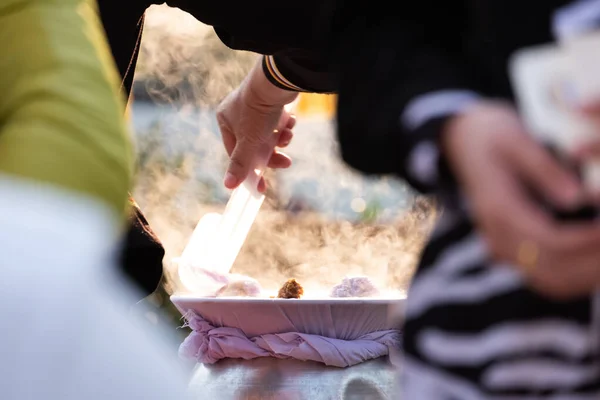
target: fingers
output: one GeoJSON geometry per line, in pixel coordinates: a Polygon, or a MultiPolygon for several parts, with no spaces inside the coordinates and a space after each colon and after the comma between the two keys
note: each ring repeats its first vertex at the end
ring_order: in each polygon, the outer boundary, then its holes
{"type": "Polygon", "coordinates": [[[557,298],[567,298],[591,290],[598,281],[600,266],[600,225],[587,223],[558,224],[554,222],[549,215],[545,214],[519,185],[503,183],[503,193],[502,210],[488,225],[493,253],[502,259],[521,267],[523,272],[534,288],[549,296],[557,298]],[[533,243],[539,256],[534,266],[520,264],[527,261],[520,258],[520,251],[526,242],[533,243]],[[503,210],[511,210],[509,215],[503,210]]]}
{"type": "Polygon", "coordinates": [[[578,107],[578,111],[590,117],[596,117],[600,116],[600,99],[595,99],[597,100],[588,101],[582,104],[578,107]]]}
{"type": "Polygon", "coordinates": [[[584,254],[575,254],[568,259],[562,259],[556,260],[549,257],[542,257],[538,267],[528,274],[528,282],[535,290],[551,298],[560,300],[571,299],[584,295],[587,295],[598,288],[600,268],[600,254],[591,254],[588,252],[584,254]]]}
{"type": "Polygon", "coordinates": [[[264,178],[262,177],[261,177],[258,184],[257,189],[260,193],[264,193],[266,190],[266,182],[264,178]]]}
{"type": "MultiPolygon", "coordinates": [[[[291,159],[286,154],[274,151],[268,164],[268,168],[280,169],[284,169],[290,167],[292,163],[291,159]]],[[[257,189],[260,193],[264,193],[267,187],[265,177],[261,177],[258,184],[257,189]]]]}
{"type": "Polygon", "coordinates": [[[227,116],[230,105],[235,97],[235,93],[238,91],[234,91],[225,98],[217,108],[216,117],[219,128],[224,146],[229,156],[231,155],[235,147],[236,142],[236,138],[234,133],[231,128],[231,124],[227,116]]]}
{"type": "MultiPolygon", "coordinates": [[[[228,135],[226,130],[223,130],[223,140],[226,148],[231,157],[224,181],[225,187],[229,189],[235,189],[240,183],[244,181],[250,172],[258,165],[258,161],[262,158],[262,154],[264,154],[270,150],[270,145],[266,143],[262,144],[258,144],[244,140],[236,141],[234,135],[228,135]]],[[[290,167],[292,162],[290,157],[283,153],[275,150],[272,154],[267,165],[268,168],[284,169],[290,167]]],[[[292,132],[288,129],[286,129],[279,134],[278,143],[278,147],[284,147],[288,145],[293,136],[292,132]]]]}
{"type": "MultiPolygon", "coordinates": [[[[268,168],[278,169],[282,169],[289,168],[292,163],[291,159],[286,154],[274,151],[268,164],[268,168]]],[[[265,193],[267,186],[264,177],[260,178],[257,188],[260,193],[265,193]]]]}
{"type": "MultiPolygon", "coordinates": [[[[222,134],[222,139],[230,159],[229,165],[224,180],[224,186],[229,189],[234,189],[245,180],[249,173],[260,165],[265,165],[261,162],[271,155],[266,167],[275,168],[288,168],[291,164],[291,159],[285,154],[273,150],[274,147],[285,147],[289,145],[293,137],[292,130],[296,124],[296,117],[284,111],[273,116],[278,119],[277,129],[273,130],[272,125],[257,124],[258,128],[255,135],[249,135],[242,132],[236,132],[236,124],[232,126],[221,112],[217,117],[222,134]]],[[[259,190],[267,189],[265,183],[263,179],[259,183],[259,190]]]]}
{"type": "Polygon", "coordinates": [[[593,142],[585,143],[574,151],[573,156],[577,162],[581,162],[593,160],[600,160],[600,141],[595,141],[593,142]]]}
{"type": "MultiPolygon", "coordinates": [[[[248,175],[254,168],[258,164],[258,160],[262,158],[262,154],[269,150],[268,145],[259,146],[242,141],[240,141],[232,153],[228,169],[225,176],[224,185],[229,189],[235,189],[239,184],[245,180],[248,175]]],[[[277,151],[273,151],[267,165],[268,168],[282,169],[289,168],[292,163],[291,158],[282,152],[277,151]]],[[[262,179],[263,190],[267,187],[262,179]]],[[[261,185],[259,182],[259,192],[261,185]]]]}
{"type": "Polygon", "coordinates": [[[235,147],[236,142],[236,138],[234,134],[230,128],[230,124],[225,116],[225,114],[222,110],[218,110],[216,115],[218,124],[220,130],[223,143],[228,155],[231,156],[232,153],[235,147]]]}
{"type": "MultiPolygon", "coordinates": [[[[589,254],[597,249],[600,244],[600,226],[596,224],[584,223],[558,223],[551,219],[530,197],[524,188],[518,189],[511,180],[502,185],[505,198],[504,207],[511,210],[511,216],[505,220],[515,222],[522,226],[521,232],[528,234],[530,238],[553,254],[567,259],[581,253],[589,254]]],[[[582,189],[576,177],[568,171],[542,147],[532,141],[525,140],[514,148],[510,166],[530,185],[554,203],[567,209],[573,209],[582,205],[584,198],[582,189]]]]}
{"type": "Polygon", "coordinates": [[[559,161],[552,156],[550,152],[529,138],[521,137],[518,146],[513,146],[513,150],[509,155],[512,168],[535,190],[544,196],[554,205],[569,210],[580,206],[583,200],[583,190],[576,176],[561,165],[559,161]]]}
{"type": "Polygon", "coordinates": [[[291,158],[285,154],[274,150],[273,154],[270,159],[267,166],[270,168],[279,169],[283,169],[288,168],[291,166],[292,162],[291,158]]]}
{"type": "Polygon", "coordinates": [[[282,131],[279,134],[277,145],[277,146],[282,148],[288,146],[293,138],[293,133],[290,128],[287,128],[282,131]]]}
{"type": "Polygon", "coordinates": [[[291,115],[284,110],[279,120],[278,127],[276,131],[279,135],[277,143],[277,147],[286,147],[291,141],[293,137],[293,133],[292,131],[296,124],[296,117],[293,115],[291,115]]]}
{"type": "Polygon", "coordinates": [[[490,205],[496,209],[494,218],[487,217],[487,222],[483,228],[492,254],[499,259],[521,267],[526,278],[537,291],[554,298],[569,298],[593,289],[600,270],[600,229],[592,224],[562,225],[554,224],[517,185],[507,184],[501,179],[504,200],[490,205]],[[534,265],[519,265],[527,260],[521,259],[520,251],[525,242],[533,243],[539,256],[534,265]],[[508,215],[505,210],[511,210],[508,215]]]}
{"type": "Polygon", "coordinates": [[[549,216],[540,209],[537,203],[532,200],[521,184],[507,171],[498,170],[493,177],[493,185],[489,185],[484,196],[478,202],[480,206],[479,213],[487,231],[493,232],[498,242],[503,244],[498,250],[503,253],[503,258],[512,261],[517,254],[515,248],[523,238],[538,239],[540,235],[547,231],[551,222],[549,216]],[[506,210],[510,210],[510,214],[507,214],[506,210]]]}
{"type": "Polygon", "coordinates": [[[290,114],[286,124],[285,128],[290,129],[290,130],[294,128],[296,124],[297,120],[295,115],[291,114],[290,114]]]}
{"type": "Polygon", "coordinates": [[[236,144],[236,139],[232,132],[222,127],[221,130],[221,134],[223,143],[227,153],[230,157],[232,154],[236,144]]]}
{"type": "Polygon", "coordinates": [[[235,189],[239,184],[245,180],[249,173],[255,169],[263,155],[271,151],[268,144],[260,144],[245,140],[238,140],[236,145],[232,153],[227,171],[225,176],[224,183],[225,187],[229,189],[235,189]]]}

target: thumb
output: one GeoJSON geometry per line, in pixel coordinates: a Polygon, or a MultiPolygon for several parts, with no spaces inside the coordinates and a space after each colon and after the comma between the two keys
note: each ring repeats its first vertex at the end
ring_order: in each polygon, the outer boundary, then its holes
{"type": "MultiPolygon", "coordinates": [[[[229,189],[234,189],[246,179],[250,173],[252,171],[257,168],[261,156],[265,150],[261,144],[250,142],[246,140],[239,140],[236,145],[232,153],[225,177],[224,182],[225,187],[229,189]]],[[[269,157],[270,151],[266,145],[266,157],[269,157]]]]}

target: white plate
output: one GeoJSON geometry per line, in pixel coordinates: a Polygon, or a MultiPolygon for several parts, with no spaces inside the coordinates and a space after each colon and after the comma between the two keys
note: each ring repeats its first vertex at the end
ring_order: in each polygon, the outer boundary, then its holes
{"type": "Polygon", "coordinates": [[[172,295],[170,299],[183,315],[191,311],[199,315],[216,327],[231,327],[240,329],[249,337],[266,334],[290,332],[298,332],[348,340],[356,339],[363,335],[377,331],[399,328],[402,321],[405,298],[346,298],[278,299],[230,297],[211,298],[188,295],[172,295]]]}

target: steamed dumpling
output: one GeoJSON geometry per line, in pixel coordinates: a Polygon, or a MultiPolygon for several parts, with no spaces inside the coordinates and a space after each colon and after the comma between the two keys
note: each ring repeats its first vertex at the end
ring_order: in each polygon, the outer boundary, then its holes
{"type": "Polygon", "coordinates": [[[257,297],[261,295],[262,289],[259,283],[254,279],[246,276],[233,274],[227,276],[228,283],[217,292],[217,297],[257,297]]]}
{"type": "Polygon", "coordinates": [[[359,276],[355,277],[345,277],[341,283],[333,287],[330,296],[335,298],[354,297],[371,297],[379,295],[379,291],[370,278],[363,276],[359,276]]]}

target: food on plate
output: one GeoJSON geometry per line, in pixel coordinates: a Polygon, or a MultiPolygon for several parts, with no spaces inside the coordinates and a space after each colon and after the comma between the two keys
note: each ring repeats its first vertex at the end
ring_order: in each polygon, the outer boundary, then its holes
{"type": "Polygon", "coordinates": [[[292,299],[297,299],[301,298],[304,293],[304,290],[300,283],[299,284],[296,280],[292,278],[287,280],[279,290],[277,298],[292,299]]]}
{"type": "Polygon", "coordinates": [[[227,276],[228,283],[217,292],[217,297],[225,297],[223,296],[232,297],[258,297],[261,295],[262,289],[259,283],[255,279],[245,276],[232,274],[227,276]]]}
{"type": "Polygon", "coordinates": [[[371,297],[379,295],[379,291],[371,279],[365,276],[359,276],[355,277],[345,277],[340,284],[333,287],[330,296],[335,298],[354,297],[371,297]]]}

